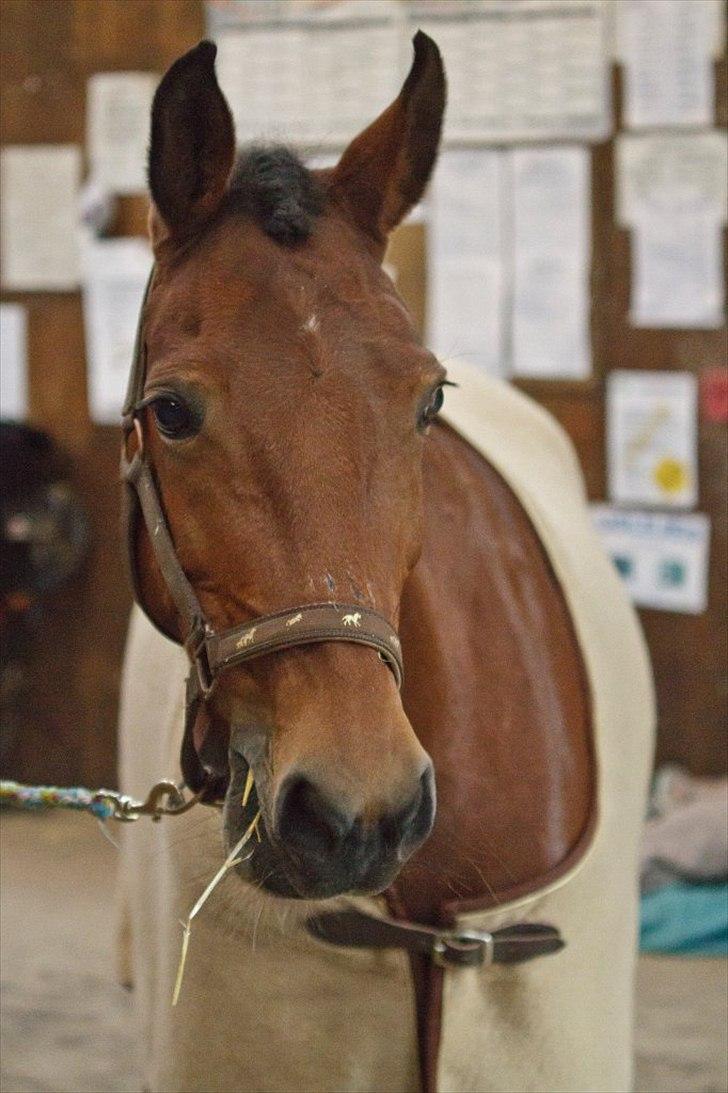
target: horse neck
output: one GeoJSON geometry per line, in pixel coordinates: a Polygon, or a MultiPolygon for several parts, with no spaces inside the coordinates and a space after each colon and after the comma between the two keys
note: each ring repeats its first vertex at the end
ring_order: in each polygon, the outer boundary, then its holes
{"type": "Polygon", "coordinates": [[[403,696],[406,712],[435,765],[439,808],[432,836],[399,875],[392,894],[407,913],[424,922],[443,918],[446,904],[466,899],[494,905],[510,894],[531,888],[561,864],[587,828],[593,805],[593,767],[587,685],[581,655],[565,601],[543,547],[517,497],[497,472],[446,425],[432,430],[425,462],[425,537],[422,555],[404,591],[400,628],[407,669],[403,696]]]}

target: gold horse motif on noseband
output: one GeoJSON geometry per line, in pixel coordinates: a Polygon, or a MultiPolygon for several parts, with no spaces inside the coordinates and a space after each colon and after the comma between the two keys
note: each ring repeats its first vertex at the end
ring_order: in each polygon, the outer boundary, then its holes
{"type": "Polygon", "coordinates": [[[245,633],[236,643],[236,649],[242,649],[251,645],[254,639],[257,627],[253,627],[245,633]]]}
{"type": "Polygon", "coordinates": [[[361,619],[362,617],[360,612],[355,612],[357,613],[346,614],[342,616],[342,624],[346,627],[350,627],[359,628],[361,624],[361,619]]]}

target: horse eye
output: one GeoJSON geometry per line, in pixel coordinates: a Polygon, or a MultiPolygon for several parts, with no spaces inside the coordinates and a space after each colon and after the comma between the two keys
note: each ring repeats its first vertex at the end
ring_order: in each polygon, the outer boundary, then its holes
{"type": "Polygon", "coordinates": [[[172,439],[183,439],[194,435],[199,429],[200,423],[197,416],[188,404],[179,397],[170,395],[161,395],[150,404],[159,430],[165,437],[172,439]]]}
{"type": "Polygon", "coordinates": [[[444,390],[442,385],[439,385],[432,394],[430,401],[420,415],[419,425],[422,430],[428,427],[436,417],[443,405],[444,401],[444,390]]]}

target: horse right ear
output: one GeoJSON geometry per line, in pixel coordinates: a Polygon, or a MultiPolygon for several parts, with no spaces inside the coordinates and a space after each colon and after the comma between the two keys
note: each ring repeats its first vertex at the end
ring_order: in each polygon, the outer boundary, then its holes
{"type": "Polygon", "coordinates": [[[193,232],[215,213],[224,196],[235,157],[235,134],[231,112],[216,80],[214,62],[217,50],[213,42],[203,41],[173,64],[162,79],[153,100],[148,168],[149,187],[155,208],[150,219],[150,231],[155,245],[166,237],[181,238],[193,232]]]}
{"type": "Polygon", "coordinates": [[[383,254],[388,233],[400,223],[410,209],[420,200],[433,169],[438,150],[446,99],[446,83],[442,60],[437,45],[421,30],[413,38],[414,60],[398,98],[348,146],[329,178],[329,192],[383,254]]]}

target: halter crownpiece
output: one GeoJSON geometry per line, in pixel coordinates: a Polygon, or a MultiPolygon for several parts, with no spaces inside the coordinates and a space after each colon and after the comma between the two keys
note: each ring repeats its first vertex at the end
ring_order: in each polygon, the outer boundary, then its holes
{"type": "MultiPolygon", "coordinates": [[[[205,616],[201,604],[178,559],[150,463],[145,450],[143,430],[140,418],[146,375],[146,348],[142,331],[147,301],[155,270],[151,272],[144,296],[136,335],[131,372],[123,410],[122,426],[124,433],[121,458],[121,476],[126,485],[125,520],[129,568],[136,600],[156,627],[162,629],[146,609],[141,593],[135,547],[138,518],[143,517],[157,564],[183,624],[185,636],[183,642],[192,664],[186,687],[185,733],[182,749],[183,774],[191,790],[202,790],[207,776],[196,754],[193,738],[194,725],[203,704],[209,699],[220,673],[249,660],[306,644],[339,641],[364,645],[374,649],[393,672],[398,688],[402,684],[403,666],[400,640],[392,625],[376,611],[359,604],[329,602],[298,605],[275,614],[258,617],[224,631],[217,631],[205,616]],[[132,434],[136,434],[137,449],[130,458],[127,447],[132,434]]],[[[180,640],[176,634],[163,631],[171,640],[180,640]]]]}

